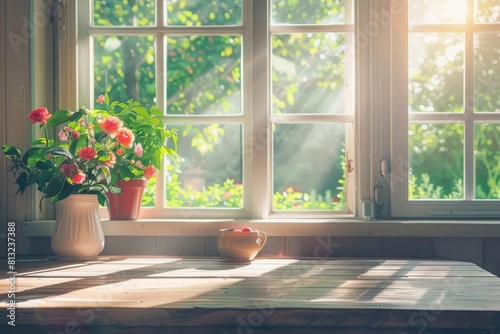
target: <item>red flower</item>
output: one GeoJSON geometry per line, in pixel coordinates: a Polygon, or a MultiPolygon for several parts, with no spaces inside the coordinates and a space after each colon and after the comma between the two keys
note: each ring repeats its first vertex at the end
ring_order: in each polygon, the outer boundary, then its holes
{"type": "Polygon", "coordinates": [[[78,132],[74,131],[70,133],[72,134],[71,135],[73,139],[77,139],[80,135],[78,132]]]}
{"type": "Polygon", "coordinates": [[[144,177],[147,179],[149,179],[155,175],[156,169],[153,165],[148,165],[144,170],[144,177]]]}
{"type": "Polygon", "coordinates": [[[45,107],[41,107],[43,108],[37,108],[32,111],[31,112],[27,117],[31,120],[32,124],[37,123],[46,124],[47,120],[52,116],[45,107]]]}
{"type": "Polygon", "coordinates": [[[127,148],[132,148],[135,137],[131,130],[130,130],[126,128],[122,128],[118,131],[117,138],[118,142],[123,146],[127,148]]]}
{"type": "Polygon", "coordinates": [[[125,153],[123,149],[119,148],[121,149],[119,149],[115,152],[120,156],[121,156],[125,153]]]}
{"type": "Polygon", "coordinates": [[[71,179],[73,183],[77,184],[81,184],[85,181],[86,177],[86,175],[84,173],[80,172],[76,174],[71,179]]]}
{"type": "Polygon", "coordinates": [[[101,94],[97,99],[96,102],[101,103],[99,104],[103,104],[105,103],[105,99],[104,95],[101,94]]]}
{"type": "Polygon", "coordinates": [[[103,129],[103,132],[107,133],[114,137],[116,136],[123,125],[123,123],[118,117],[112,116],[107,117],[102,119],[99,119],[98,122],[99,126],[103,129]]]}
{"type": "Polygon", "coordinates": [[[60,167],[60,169],[63,173],[65,176],[70,177],[74,176],[77,172],[77,166],[75,165],[62,164],[60,167]]]}
{"type": "Polygon", "coordinates": [[[91,147],[86,147],[79,149],[78,152],[77,152],[80,157],[85,160],[89,160],[93,159],[96,155],[97,152],[91,147]]]}

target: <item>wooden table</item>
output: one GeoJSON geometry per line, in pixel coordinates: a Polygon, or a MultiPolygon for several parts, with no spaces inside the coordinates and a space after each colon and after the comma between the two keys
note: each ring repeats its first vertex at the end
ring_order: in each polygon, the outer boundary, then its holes
{"type": "Polygon", "coordinates": [[[485,334],[500,334],[500,279],[475,265],[464,262],[428,260],[340,259],[257,259],[250,263],[232,263],[220,258],[118,257],[102,257],[95,261],[79,262],[63,262],[53,259],[39,259],[32,261],[16,261],[17,273],[14,281],[7,278],[0,281],[2,291],[12,290],[10,283],[14,283],[15,297],[2,294],[0,304],[0,333],[205,333],[239,334],[268,333],[382,333],[406,334],[410,333],[485,334]],[[8,325],[9,304],[15,300],[15,327],[8,325]]]}

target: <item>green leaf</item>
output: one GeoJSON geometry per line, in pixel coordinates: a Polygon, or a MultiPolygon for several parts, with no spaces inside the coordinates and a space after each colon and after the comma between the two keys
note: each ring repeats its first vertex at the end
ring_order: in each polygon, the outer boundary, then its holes
{"type": "Polygon", "coordinates": [[[72,114],[70,110],[64,109],[62,109],[57,111],[48,119],[46,124],[49,126],[56,126],[64,123],[69,121],[72,114]]]}
{"type": "Polygon", "coordinates": [[[38,160],[42,158],[43,155],[42,152],[45,148],[35,147],[31,148],[26,151],[22,158],[22,163],[30,166],[35,164],[38,160]]]}
{"type": "Polygon", "coordinates": [[[126,166],[121,166],[123,167],[120,167],[119,173],[122,179],[132,179],[136,177],[134,173],[126,166]]]}
{"type": "Polygon", "coordinates": [[[149,119],[150,116],[146,108],[142,107],[133,107],[132,110],[134,112],[138,115],[141,116],[145,119],[149,119]]]}
{"type": "Polygon", "coordinates": [[[50,179],[47,185],[43,190],[43,191],[48,198],[53,197],[59,194],[63,187],[64,182],[65,184],[65,178],[61,176],[63,175],[58,174],[54,174],[50,179]]]}
{"type": "Polygon", "coordinates": [[[85,114],[84,110],[82,109],[80,109],[80,110],[72,114],[70,118],[69,119],[70,122],[77,121],[81,119],[85,114]]]}
{"type": "Polygon", "coordinates": [[[77,140],[74,140],[71,144],[69,151],[71,154],[76,155],[79,149],[87,146],[88,144],[88,137],[90,137],[86,134],[83,134],[79,136],[77,140]]]}
{"type": "Polygon", "coordinates": [[[20,192],[23,194],[25,190],[29,183],[29,180],[28,175],[26,172],[22,172],[17,178],[15,182],[18,186],[19,188],[16,194],[20,192]]]}
{"type": "MultiPolygon", "coordinates": [[[[39,146],[47,147],[47,139],[45,138],[39,138],[34,141],[33,141],[31,145],[32,147],[39,146]]],[[[49,143],[51,142],[49,139],[49,143]]]]}
{"type": "Polygon", "coordinates": [[[44,157],[48,155],[49,154],[61,156],[67,157],[66,158],[72,163],[74,159],[74,156],[68,151],[59,147],[55,146],[56,147],[52,147],[44,149],[43,154],[44,157]]]}
{"type": "Polygon", "coordinates": [[[21,157],[21,151],[15,147],[10,145],[4,144],[6,145],[2,145],[2,150],[5,155],[11,158],[14,157],[15,157],[18,159],[22,158],[21,157]]]}

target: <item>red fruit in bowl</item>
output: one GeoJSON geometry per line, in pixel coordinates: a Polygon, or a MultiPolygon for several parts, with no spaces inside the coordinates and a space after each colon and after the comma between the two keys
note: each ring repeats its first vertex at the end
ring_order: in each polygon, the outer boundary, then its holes
{"type": "Polygon", "coordinates": [[[243,232],[252,232],[253,230],[253,229],[249,227],[246,227],[241,230],[243,232]]]}

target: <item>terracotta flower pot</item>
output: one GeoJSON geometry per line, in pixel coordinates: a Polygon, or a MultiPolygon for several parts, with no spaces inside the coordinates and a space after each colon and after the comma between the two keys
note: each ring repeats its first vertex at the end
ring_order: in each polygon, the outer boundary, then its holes
{"type": "Polygon", "coordinates": [[[109,216],[111,220],[133,220],[137,219],[140,211],[143,193],[148,181],[145,179],[134,179],[127,181],[120,181],[115,184],[123,190],[120,194],[113,194],[108,191],[107,195],[109,202],[109,216]]]}

